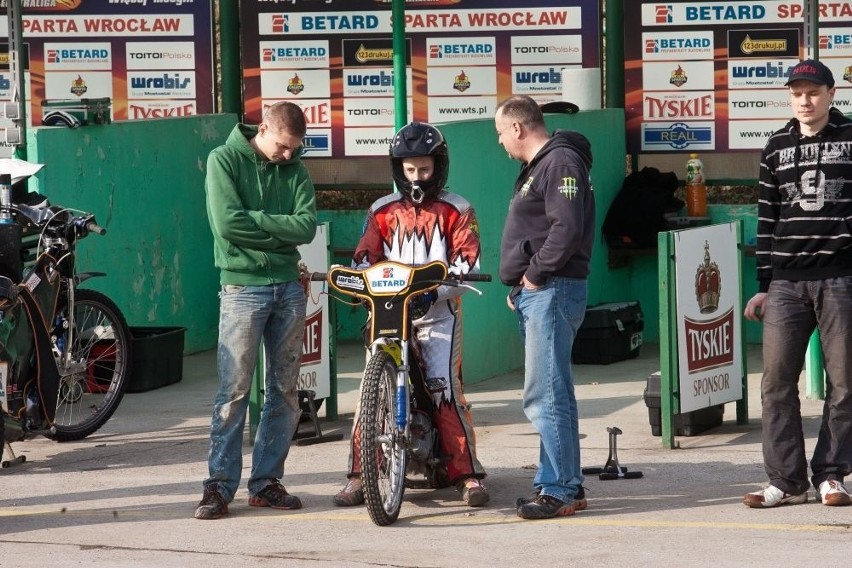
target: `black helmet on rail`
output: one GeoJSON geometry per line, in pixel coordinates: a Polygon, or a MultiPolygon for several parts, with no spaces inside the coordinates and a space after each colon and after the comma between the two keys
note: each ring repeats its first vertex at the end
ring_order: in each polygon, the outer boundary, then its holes
{"type": "Polygon", "coordinates": [[[398,189],[415,204],[419,204],[425,199],[435,198],[443,188],[447,180],[449,167],[449,157],[446,141],[438,129],[428,123],[412,122],[403,127],[395,134],[391,144],[390,153],[393,179],[398,189]],[[407,158],[417,157],[432,156],[434,160],[433,173],[429,180],[412,183],[407,179],[403,170],[402,162],[407,158]]]}

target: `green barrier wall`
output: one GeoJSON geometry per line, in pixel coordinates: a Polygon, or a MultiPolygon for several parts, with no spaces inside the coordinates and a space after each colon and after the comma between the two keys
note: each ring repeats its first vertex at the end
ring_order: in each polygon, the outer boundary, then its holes
{"type": "Polygon", "coordinates": [[[105,292],[119,305],[131,326],[186,326],[185,349],[187,353],[215,347],[218,321],[218,272],[213,265],[211,236],[206,216],[203,186],[206,158],[211,149],[223,143],[236,121],[236,115],[206,115],[186,118],[120,122],[102,126],[89,126],[73,129],[40,127],[28,130],[27,160],[46,165],[31,187],[48,196],[52,203],[95,213],[98,223],[108,230],[105,236],[92,235],[81,242],[79,249],[79,271],[105,271],[108,277],[89,280],[84,286],[105,292]]]}
{"type": "MultiPolygon", "coordinates": [[[[477,380],[523,366],[523,349],[519,337],[516,315],[506,307],[505,298],[509,289],[499,282],[498,273],[501,235],[509,202],[521,164],[509,158],[498,142],[493,119],[446,124],[440,127],[448,142],[451,162],[448,185],[452,190],[465,196],[475,207],[480,224],[483,250],[481,270],[494,276],[494,282],[477,285],[484,295],[466,294],[464,299],[465,331],[464,354],[466,380],[477,380]]],[[[597,236],[608,207],[623,183],[626,156],[624,115],[621,109],[585,111],[574,115],[546,115],[548,129],[564,128],[579,131],[590,139],[594,160],[592,175],[596,201],[597,236]]],[[[593,255],[589,288],[589,303],[632,300],[630,279],[611,274],[608,268],[605,247],[598,238],[593,255]]]]}
{"type": "MultiPolygon", "coordinates": [[[[108,277],[89,281],[87,285],[105,292],[117,302],[133,326],[186,326],[186,349],[188,353],[216,346],[218,273],[213,266],[211,239],[205,213],[203,187],[205,159],[210,150],[224,141],[237,119],[235,115],[210,115],[198,117],[117,123],[76,129],[36,128],[28,131],[28,160],[47,164],[33,186],[56,203],[94,212],[109,232],[105,237],[91,236],[80,245],[80,270],[107,271],[108,277]]],[[[482,270],[497,276],[500,238],[508,204],[520,164],[510,159],[498,144],[492,119],[441,125],[449,144],[451,157],[450,188],[466,196],[477,208],[483,239],[482,270]]],[[[506,288],[497,281],[479,286],[484,296],[465,295],[465,379],[474,382],[521,367],[524,360],[515,317],[505,306],[506,288]]],[[[592,171],[597,203],[597,233],[607,210],[623,181],[625,160],[624,119],[622,110],[587,111],[574,115],[547,115],[549,128],[570,128],[584,133],[592,143],[595,163],[592,171]]],[[[589,295],[590,303],[639,299],[636,290],[656,294],[656,270],[608,269],[606,250],[599,237],[592,261],[589,295]]],[[[365,211],[322,211],[319,220],[332,222],[333,249],[342,250],[355,246],[363,221],[365,211]]],[[[338,305],[338,336],[356,338],[363,319],[362,310],[338,305]]],[[[649,324],[656,321],[656,304],[642,302],[649,324]]],[[[348,258],[335,256],[335,262],[348,263],[348,258]]],[[[648,339],[656,335],[655,322],[648,339]]]]}

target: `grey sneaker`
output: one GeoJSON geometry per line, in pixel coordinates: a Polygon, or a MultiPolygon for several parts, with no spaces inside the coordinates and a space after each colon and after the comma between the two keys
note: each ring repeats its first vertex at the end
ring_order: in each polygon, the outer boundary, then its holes
{"type": "Polygon", "coordinates": [[[222,517],[228,515],[228,508],[226,500],[219,491],[217,485],[213,484],[205,487],[202,499],[195,510],[194,517],[201,520],[214,520],[222,517]]]}
{"type": "Polygon", "coordinates": [[[743,498],[743,503],[747,506],[753,508],[769,508],[787,504],[801,504],[806,503],[808,499],[808,495],[807,491],[796,495],[786,493],[774,486],[770,485],[764,489],[746,494],[743,498]]]}
{"type": "Polygon", "coordinates": [[[285,510],[293,510],[302,508],[302,504],[299,498],[293,495],[288,494],[285,488],[277,481],[274,481],[257,493],[249,497],[249,505],[257,507],[270,507],[274,509],[285,510]]]}

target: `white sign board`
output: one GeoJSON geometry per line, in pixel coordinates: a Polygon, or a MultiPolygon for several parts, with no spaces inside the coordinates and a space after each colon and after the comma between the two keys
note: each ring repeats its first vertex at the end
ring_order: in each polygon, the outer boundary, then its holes
{"type": "MultiPolygon", "coordinates": [[[[310,292],[308,297],[306,313],[306,324],[298,389],[303,390],[314,390],[316,399],[322,399],[330,396],[330,363],[329,344],[330,336],[328,306],[328,295],[324,293],[324,282],[310,282],[310,292]]],[[[303,261],[310,272],[326,272],[328,268],[328,224],[322,224],[317,227],[316,236],[311,243],[297,247],[303,261]]]]}
{"type": "Polygon", "coordinates": [[[678,335],[680,411],[684,413],[742,398],[743,358],[741,336],[740,265],[737,251],[736,224],[730,223],[675,232],[676,284],[676,312],[678,335]]]}

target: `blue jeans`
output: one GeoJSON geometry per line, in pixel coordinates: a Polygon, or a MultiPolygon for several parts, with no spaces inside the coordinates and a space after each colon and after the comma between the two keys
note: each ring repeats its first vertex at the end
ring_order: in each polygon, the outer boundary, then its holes
{"type": "Polygon", "coordinates": [[[551,277],[543,287],[533,291],[524,289],[513,299],[525,347],[525,375],[523,399],[524,412],[540,436],[540,450],[539,465],[533,484],[540,492],[566,502],[572,501],[583,481],[580,459],[578,413],[571,362],[571,356],[574,340],[584,317],[587,299],[587,280],[551,277]]]}
{"type": "Polygon", "coordinates": [[[811,482],[816,489],[826,479],[842,480],[852,472],[852,277],[839,277],[830,279],[798,282],[778,280],[771,281],[764,312],[763,349],[764,371],[761,383],[762,415],[762,438],[765,469],[771,484],[788,493],[799,494],[807,490],[811,482]],[[798,386],[809,338],[815,328],[819,329],[826,374],[825,400],[820,430],[810,463],[812,476],[809,484],[798,386]]]}
{"type": "Polygon", "coordinates": [[[267,286],[223,286],[220,295],[219,339],[217,356],[219,387],[214,403],[208,461],[209,478],[204,481],[205,487],[215,484],[226,501],[230,502],[238,489],[242,467],[242,440],[254,372],[262,339],[265,347],[265,396],[252,455],[252,466],[248,486],[249,495],[253,495],[283,476],[284,465],[301,413],[298,400],[298,380],[305,324],[306,296],[298,281],[267,286]]]}

